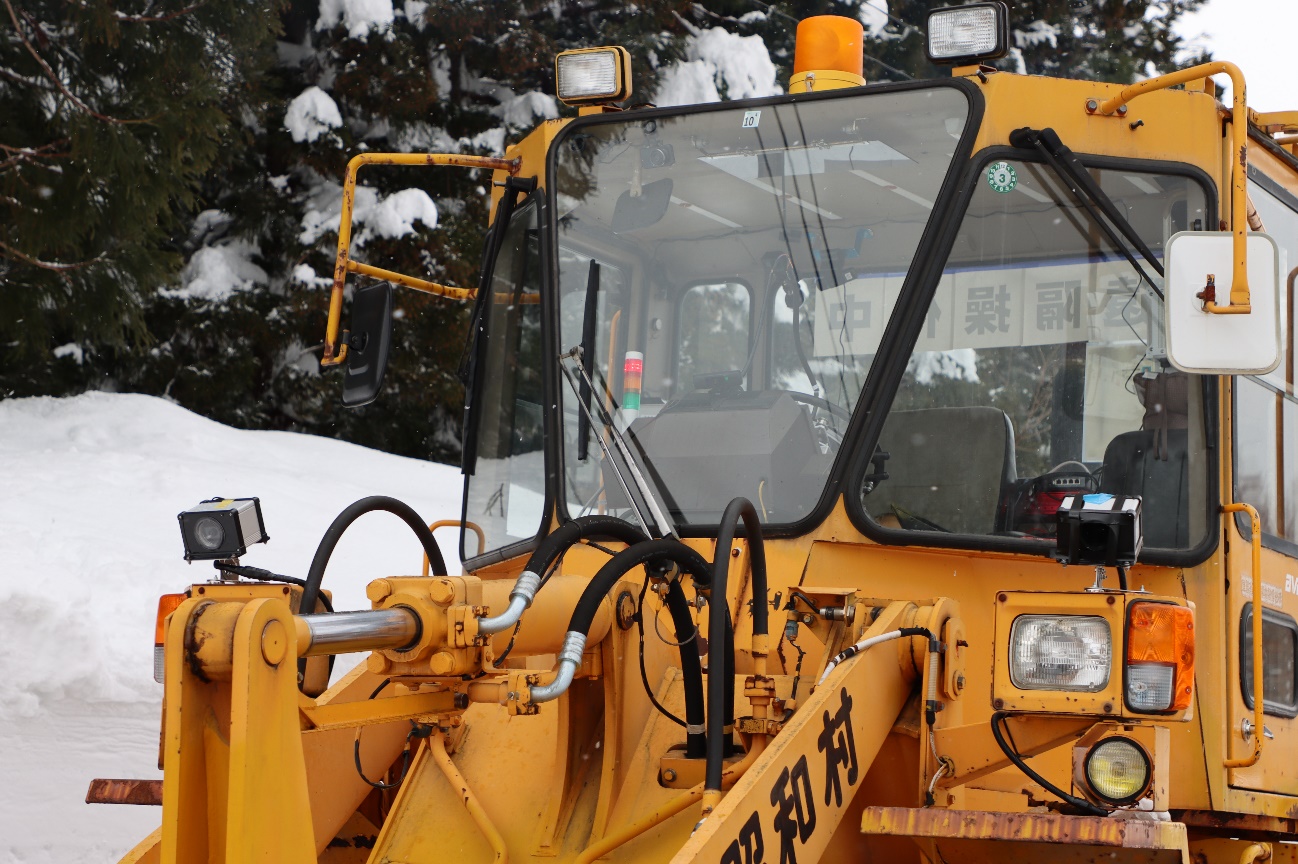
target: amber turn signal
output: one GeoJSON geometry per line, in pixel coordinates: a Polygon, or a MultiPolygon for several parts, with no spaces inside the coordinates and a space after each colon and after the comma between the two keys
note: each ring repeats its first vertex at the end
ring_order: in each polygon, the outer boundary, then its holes
{"type": "Polygon", "coordinates": [[[160,595],[158,603],[155,630],[154,657],[154,679],[159,683],[163,683],[164,673],[164,650],[166,619],[188,598],[186,593],[160,595]]]}
{"type": "Polygon", "coordinates": [[[1129,708],[1138,712],[1162,712],[1183,710],[1189,707],[1193,693],[1195,654],[1193,609],[1166,603],[1141,601],[1130,604],[1128,614],[1126,660],[1126,700],[1129,708]]]}

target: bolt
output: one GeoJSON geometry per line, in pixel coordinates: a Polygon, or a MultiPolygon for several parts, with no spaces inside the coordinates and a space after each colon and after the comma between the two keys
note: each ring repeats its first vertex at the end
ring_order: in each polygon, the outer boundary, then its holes
{"type": "Polygon", "coordinates": [[[370,655],[367,661],[367,669],[374,674],[386,674],[391,668],[392,664],[388,657],[382,654],[375,653],[370,655]]]}
{"type": "Polygon", "coordinates": [[[1107,595],[1107,601],[1108,605],[1115,605],[1116,599],[1113,595],[1107,595]]]}
{"type": "Polygon", "coordinates": [[[366,594],[372,603],[377,603],[392,594],[392,586],[389,580],[385,579],[378,579],[370,582],[366,589],[366,594]]]}
{"type": "Polygon", "coordinates": [[[1088,99],[1086,102],[1086,111],[1089,113],[1093,113],[1098,110],[1098,104],[1097,100],[1093,99],[1088,99]]]}
{"type": "Polygon", "coordinates": [[[962,691],[965,685],[965,679],[963,675],[959,673],[955,680],[955,688],[957,692],[962,691]]]}
{"type": "Polygon", "coordinates": [[[802,619],[803,623],[810,625],[812,622],[812,616],[809,614],[803,614],[802,619]]]}
{"type": "Polygon", "coordinates": [[[429,595],[431,600],[436,604],[445,606],[451,604],[455,598],[455,593],[453,584],[448,579],[437,579],[429,587],[429,595]]]}
{"type": "Polygon", "coordinates": [[[731,557],[738,558],[740,555],[740,548],[732,548],[731,553],[731,557]]]}
{"type": "Polygon", "coordinates": [[[663,778],[665,782],[672,782],[676,780],[676,772],[672,769],[664,769],[663,774],[663,778]]]}
{"type": "Polygon", "coordinates": [[[1128,106],[1122,104],[1117,110],[1117,114],[1124,117],[1128,112],[1128,106]]]}
{"type": "Polygon", "coordinates": [[[518,701],[519,695],[517,691],[509,691],[507,695],[507,701],[518,701]]]}
{"type": "Polygon", "coordinates": [[[997,710],[1001,710],[1004,706],[1003,700],[998,698],[993,701],[993,707],[997,710]]]}
{"type": "Polygon", "coordinates": [[[1107,702],[1103,704],[1102,709],[1104,713],[1112,713],[1113,709],[1113,703],[1107,702]]]}
{"type": "Polygon", "coordinates": [[[265,662],[271,666],[277,666],[284,658],[287,652],[287,634],[283,623],[278,620],[270,620],[263,629],[261,644],[262,654],[265,662]]]}
{"type": "Polygon", "coordinates": [[[429,667],[433,675],[441,676],[450,675],[455,666],[455,658],[451,653],[443,651],[435,654],[430,658],[429,667]]]}
{"type": "Polygon", "coordinates": [[[1008,598],[1006,593],[1002,592],[1003,593],[999,593],[997,598],[999,602],[1006,602],[1008,598]]]}
{"type": "Polygon", "coordinates": [[[1133,131],[1145,125],[1143,119],[1137,119],[1137,120],[1129,124],[1130,129],[1133,131]]]}

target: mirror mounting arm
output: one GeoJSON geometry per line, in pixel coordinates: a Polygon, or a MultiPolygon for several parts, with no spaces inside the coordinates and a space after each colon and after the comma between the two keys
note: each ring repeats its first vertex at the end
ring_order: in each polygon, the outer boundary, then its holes
{"type": "Polygon", "coordinates": [[[1247,314],[1252,310],[1248,283],[1246,250],[1248,226],[1247,211],[1247,150],[1248,118],[1245,80],[1239,68],[1234,63],[1215,61],[1146,80],[1124,88],[1115,96],[1101,102],[1093,108],[1094,102],[1088,103],[1088,110],[1104,115],[1114,115],[1129,102],[1142,94],[1206,78],[1215,74],[1227,74],[1232,81],[1231,142],[1233,167],[1231,185],[1231,226],[1233,237],[1233,268],[1229,303],[1221,306],[1213,300],[1206,300],[1203,311],[1215,314],[1247,314]]]}

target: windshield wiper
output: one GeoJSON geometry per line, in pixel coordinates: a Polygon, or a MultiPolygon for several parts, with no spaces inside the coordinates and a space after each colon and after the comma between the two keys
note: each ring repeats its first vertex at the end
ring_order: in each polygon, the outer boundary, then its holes
{"type": "Polygon", "coordinates": [[[1022,149],[1036,149],[1041,153],[1045,161],[1088,212],[1093,220],[1160,299],[1164,299],[1163,293],[1141,266],[1126,244],[1122,243],[1117,236],[1118,231],[1131,244],[1161,277],[1165,274],[1162,264],[1107,194],[1102,190],[1076,156],[1061,140],[1053,129],[1047,128],[1038,131],[1027,127],[1012,131],[1009,138],[1012,146],[1022,149]]]}
{"type": "MultiPolygon", "coordinates": [[[[602,399],[594,399],[594,403],[601,423],[608,432],[607,438],[613,442],[613,449],[604,435],[595,436],[609,461],[610,467],[642,529],[652,537],[679,539],[670,520],[665,514],[651,487],[638,468],[623,434],[605,408],[602,399]],[[632,493],[632,485],[638,494],[639,501],[632,493]]],[[[583,386],[593,392],[594,386],[582,362],[582,348],[578,345],[558,357],[561,371],[578,400],[580,412],[593,427],[595,420],[589,404],[581,400],[583,386]],[[580,384],[566,364],[571,361],[581,379],[580,384]]]]}

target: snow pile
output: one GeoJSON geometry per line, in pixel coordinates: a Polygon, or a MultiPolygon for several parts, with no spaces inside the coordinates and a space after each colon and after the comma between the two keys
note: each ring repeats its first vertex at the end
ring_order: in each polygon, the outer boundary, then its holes
{"type": "Polygon", "coordinates": [[[307,88],[290,102],[285,118],[285,126],[294,141],[299,143],[314,142],[331,129],[341,127],[342,120],[339,108],[331,96],[319,87],[314,85],[307,88]]]}
{"type": "Polygon", "coordinates": [[[666,69],[654,101],[658,106],[671,106],[778,95],[782,90],[776,80],[777,70],[760,35],[740,36],[719,28],[695,29],[689,38],[686,50],[687,59],[666,69]]]}
{"type": "MultiPolygon", "coordinates": [[[[0,654],[0,718],[37,715],[50,701],[114,702],[157,701],[161,689],[151,678],[152,639],[157,597],[211,577],[210,564],[186,565],[175,515],[182,510],[212,496],[260,497],[271,542],[249,552],[246,563],[302,578],[327,524],[348,504],[368,494],[387,494],[406,501],[429,520],[458,516],[461,482],[456,468],[383,454],[335,440],[285,433],[235,430],[200,417],[161,399],[137,395],[91,393],[72,399],[38,398],[0,401],[0,474],[6,477],[7,494],[0,500],[0,562],[0,628],[8,648],[0,654]]],[[[368,608],[363,585],[376,576],[419,572],[422,551],[409,529],[392,516],[377,514],[363,518],[345,537],[331,563],[326,582],[339,609],[368,608]]],[[[456,560],[453,531],[439,537],[447,559],[456,560]]]]}
{"type": "MultiPolygon", "coordinates": [[[[416,232],[415,223],[420,221],[428,228],[436,227],[438,219],[436,205],[424,191],[417,189],[405,189],[381,199],[375,189],[357,185],[355,191],[353,206],[353,247],[362,247],[372,238],[400,238],[416,232]]],[[[321,182],[313,190],[303,219],[299,241],[305,245],[312,245],[327,232],[336,231],[340,222],[342,207],[342,186],[331,182],[321,182]]]]}
{"type": "Polygon", "coordinates": [[[162,289],[159,293],[165,296],[216,302],[226,299],[236,292],[251,289],[258,285],[266,285],[269,281],[269,275],[251,259],[260,252],[258,247],[247,240],[238,239],[198,249],[182,271],[181,287],[176,289],[162,289]]]}
{"type": "MultiPolygon", "coordinates": [[[[325,30],[334,26],[341,20],[351,38],[365,39],[370,32],[389,33],[395,18],[395,13],[391,0],[320,0],[320,16],[317,23],[317,29],[325,30]]],[[[414,10],[423,13],[420,9],[414,10]]]]}

